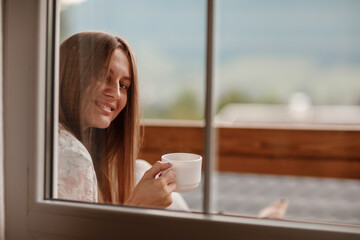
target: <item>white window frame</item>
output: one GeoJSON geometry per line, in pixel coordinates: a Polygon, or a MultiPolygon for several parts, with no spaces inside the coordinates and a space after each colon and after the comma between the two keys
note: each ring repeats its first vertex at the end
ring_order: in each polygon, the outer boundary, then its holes
{"type": "Polygon", "coordinates": [[[4,175],[5,189],[5,239],[11,240],[28,239],[121,239],[160,238],[181,239],[185,238],[194,239],[336,239],[358,239],[360,235],[360,229],[354,226],[336,225],[291,221],[283,221],[248,218],[195,213],[175,212],[170,211],[89,204],[45,199],[45,144],[48,140],[46,136],[45,127],[51,120],[46,118],[46,89],[47,53],[46,49],[47,29],[47,0],[7,0],[3,2],[4,26],[4,69],[3,91],[4,119],[4,175]]]}

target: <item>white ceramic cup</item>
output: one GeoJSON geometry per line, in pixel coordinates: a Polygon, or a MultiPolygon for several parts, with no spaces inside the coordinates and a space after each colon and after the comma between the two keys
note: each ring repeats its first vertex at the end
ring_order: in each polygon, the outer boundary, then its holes
{"type": "Polygon", "coordinates": [[[201,170],[202,158],[200,155],[189,153],[170,153],[162,156],[161,158],[163,162],[169,162],[173,164],[171,169],[175,171],[176,175],[175,182],[177,186],[175,192],[189,192],[195,190],[198,186],[201,180],[201,170]]]}

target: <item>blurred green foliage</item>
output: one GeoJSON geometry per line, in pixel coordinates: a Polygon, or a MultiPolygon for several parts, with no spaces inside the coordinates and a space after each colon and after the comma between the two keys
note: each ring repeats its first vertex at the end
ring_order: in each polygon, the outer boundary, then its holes
{"type": "MultiPolygon", "coordinates": [[[[143,109],[144,118],[155,119],[172,119],[195,120],[199,120],[203,119],[204,115],[204,106],[199,102],[196,91],[192,89],[188,88],[184,88],[177,94],[174,100],[169,99],[169,104],[164,107],[154,106],[149,106],[143,109]]],[[[274,94],[268,93],[256,98],[251,98],[250,96],[238,89],[229,89],[229,90],[220,95],[215,104],[216,105],[215,114],[218,114],[219,112],[225,105],[233,103],[250,103],[273,104],[277,104],[282,102],[274,94]]]]}
{"type": "Polygon", "coordinates": [[[203,119],[203,106],[201,106],[197,98],[197,94],[194,89],[187,88],[183,88],[177,95],[174,100],[169,99],[169,104],[165,107],[161,108],[156,106],[145,108],[143,112],[145,118],[173,119],[194,120],[199,120],[203,119]]]}

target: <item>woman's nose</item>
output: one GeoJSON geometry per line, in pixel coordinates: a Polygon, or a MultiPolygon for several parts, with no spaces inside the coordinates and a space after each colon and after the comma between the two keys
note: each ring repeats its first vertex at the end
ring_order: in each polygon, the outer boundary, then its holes
{"type": "Polygon", "coordinates": [[[108,82],[106,88],[106,93],[105,91],[106,95],[107,95],[114,98],[115,99],[121,98],[120,97],[121,93],[120,88],[118,85],[118,82],[114,82],[116,81],[112,82],[108,82]]]}

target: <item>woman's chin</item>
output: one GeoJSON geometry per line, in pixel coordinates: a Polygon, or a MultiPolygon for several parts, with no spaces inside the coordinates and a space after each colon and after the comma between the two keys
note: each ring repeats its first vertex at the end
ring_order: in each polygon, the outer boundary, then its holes
{"type": "Polygon", "coordinates": [[[105,129],[109,127],[111,125],[109,124],[103,124],[105,125],[101,125],[98,127],[97,128],[101,129],[105,129]]]}
{"type": "Polygon", "coordinates": [[[110,126],[110,122],[96,122],[98,123],[93,123],[92,126],[93,128],[104,129],[108,128],[110,126]]]}

